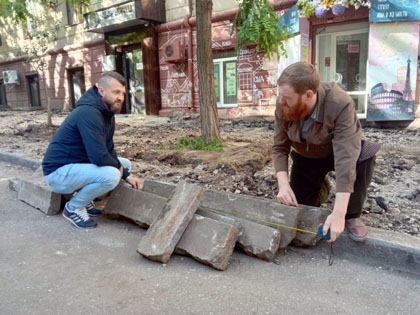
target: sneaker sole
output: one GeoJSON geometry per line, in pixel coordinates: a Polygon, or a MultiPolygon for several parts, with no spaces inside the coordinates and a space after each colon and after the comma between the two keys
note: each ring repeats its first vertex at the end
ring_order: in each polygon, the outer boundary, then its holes
{"type": "Polygon", "coordinates": [[[63,216],[63,217],[69,221],[76,227],[80,229],[91,229],[96,227],[97,225],[97,224],[93,226],[89,227],[82,227],[78,226],[75,222],[65,215],[64,210],[62,214],[63,216]]]}
{"type": "Polygon", "coordinates": [[[92,214],[88,213],[90,217],[96,217],[102,215],[102,213],[100,214],[92,214]]]}
{"type": "Polygon", "coordinates": [[[363,237],[354,236],[354,235],[350,233],[346,230],[348,236],[354,241],[358,242],[362,242],[366,241],[367,237],[367,235],[363,237]]]}

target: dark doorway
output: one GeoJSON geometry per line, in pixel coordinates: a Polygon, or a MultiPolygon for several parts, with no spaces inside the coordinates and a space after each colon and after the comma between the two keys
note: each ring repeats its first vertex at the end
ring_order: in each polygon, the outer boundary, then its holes
{"type": "Polygon", "coordinates": [[[132,114],[146,114],[145,97],[145,89],[143,67],[143,53],[140,45],[133,46],[123,47],[122,62],[122,66],[123,74],[127,82],[126,93],[126,112],[132,114]]]}
{"type": "Polygon", "coordinates": [[[2,79],[0,79],[0,105],[7,105],[6,91],[5,86],[5,85],[2,79]]]}
{"type": "Polygon", "coordinates": [[[85,92],[85,81],[84,72],[82,68],[78,68],[80,69],[70,69],[68,70],[70,89],[70,94],[72,108],[76,107],[77,102],[80,98],[85,92]]]}
{"type": "Polygon", "coordinates": [[[41,107],[40,95],[39,84],[39,78],[38,74],[34,74],[36,75],[31,75],[27,76],[27,80],[29,89],[29,94],[30,106],[35,107],[41,107]]]}

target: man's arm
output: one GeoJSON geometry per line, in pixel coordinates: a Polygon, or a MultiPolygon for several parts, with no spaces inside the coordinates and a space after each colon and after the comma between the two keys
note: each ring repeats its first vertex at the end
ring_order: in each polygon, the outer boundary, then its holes
{"type": "Polygon", "coordinates": [[[324,224],[323,233],[325,236],[330,228],[331,237],[329,242],[334,242],[340,234],[344,231],[345,221],[345,217],[347,210],[348,202],[349,204],[350,193],[343,193],[337,192],[335,198],[335,202],[333,210],[331,214],[327,218],[324,224]]]}
{"type": "Polygon", "coordinates": [[[286,131],[282,125],[282,121],[280,113],[279,106],[277,106],[275,114],[274,139],[273,150],[273,162],[277,179],[279,191],[277,197],[277,202],[288,205],[297,206],[296,198],[293,191],[290,186],[288,176],[288,160],[291,146],[291,142],[288,136],[286,131]]]}
{"type": "Polygon", "coordinates": [[[356,164],[360,153],[361,145],[361,126],[354,109],[354,105],[351,100],[344,108],[337,117],[334,132],[334,137],[332,141],[333,145],[336,179],[336,193],[333,211],[327,218],[322,232],[326,234],[329,228],[331,231],[331,237],[330,242],[335,241],[338,236],[343,232],[345,224],[345,218],[349,201],[350,195],[353,191],[353,188],[356,177],[356,164]]]}
{"type": "Polygon", "coordinates": [[[294,193],[289,183],[288,174],[286,171],[281,171],[276,174],[279,190],[277,197],[277,201],[282,204],[298,207],[298,204],[294,193]]]}

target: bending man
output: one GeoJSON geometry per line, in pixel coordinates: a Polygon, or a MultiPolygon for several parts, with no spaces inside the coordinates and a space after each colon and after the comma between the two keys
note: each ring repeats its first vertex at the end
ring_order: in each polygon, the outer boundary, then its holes
{"type": "Polygon", "coordinates": [[[361,154],[362,140],[362,134],[361,125],[357,117],[354,103],[351,97],[335,83],[321,83],[319,73],[313,65],[305,62],[296,62],[285,69],[278,80],[279,97],[275,115],[275,124],[273,154],[273,159],[279,190],[277,197],[278,202],[296,207],[299,203],[312,206],[319,206],[328,198],[329,187],[325,177],[329,171],[335,170],[336,178],[336,189],[335,202],[333,210],[324,223],[323,234],[331,230],[331,241],[335,241],[338,236],[342,233],[345,227],[352,239],[359,241],[365,240],[368,232],[366,227],[360,217],[365,199],[367,189],[372,177],[375,161],[375,154],[379,147],[373,146],[361,154]],[[289,184],[288,169],[288,163],[289,153],[293,161],[289,184]]]}

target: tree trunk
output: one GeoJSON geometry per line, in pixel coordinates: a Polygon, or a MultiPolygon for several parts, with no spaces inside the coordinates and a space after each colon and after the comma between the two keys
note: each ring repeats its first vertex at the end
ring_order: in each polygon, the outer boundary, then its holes
{"type": "Polygon", "coordinates": [[[214,137],[220,140],[220,133],[214,83],[213,55],[212,54],[211,20],[213,3],[212,0],[196,0],[197,40],[197,61],[199,81],[199,89],[200,111],[202,137],[205,142],[209,142],[214,137]]]}

